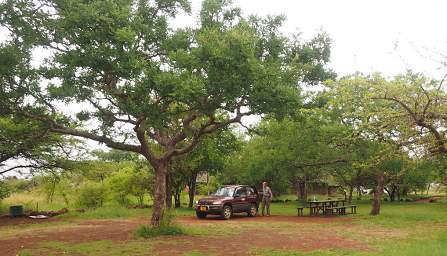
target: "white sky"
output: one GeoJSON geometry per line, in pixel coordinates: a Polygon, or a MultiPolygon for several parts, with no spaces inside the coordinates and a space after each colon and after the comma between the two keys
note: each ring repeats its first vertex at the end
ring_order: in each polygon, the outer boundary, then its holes
{"type": "MultiPolygon", "coordinates": [[[[437,0],[297,0],[234,0],[235,5],[241,7],[244,14],[272,15],[283,14],[287,16],[287,20],[284,26],[284,33],[303,32],[305,37],[310,37],[315,34],[321,29],[329,33],[333,41],[331,61],[331,67],[340,75],[350,74],[356,71],[360,71],[364,73],[380,72],[387,76],[392,76],[410,69],[437,78],[441,76],[446,70],[440,70],[439,58],[442,53],[447,54],[447,29],[445,29],[445,16],[447,12],[447,1],[437,0]],[[396,51],[396,42],[398,46],[396,51]]],[[[193,24],[196,22],[190,17],[181,17],[177,19],[180,24],[193,24]]],[[[193,12],[198,13],[202,0],[192,0],[193,12]]]]}

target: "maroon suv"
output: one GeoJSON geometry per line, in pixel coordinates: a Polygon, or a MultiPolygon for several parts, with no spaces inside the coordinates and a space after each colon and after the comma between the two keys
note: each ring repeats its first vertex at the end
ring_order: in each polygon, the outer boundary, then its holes
{"type": "Polygon", "coordinates": [[[260,200],[256,188],[245,185],[228,185],[219,189],[212,195],[201,199],[197,201],[196,210],[196,214],[198,218],[204,218],[208,215],[220,215],[224,219],[230,219],[233,213],[239,213],[246,212],[250,216],[254,217],[257,213],[260,200]]]}

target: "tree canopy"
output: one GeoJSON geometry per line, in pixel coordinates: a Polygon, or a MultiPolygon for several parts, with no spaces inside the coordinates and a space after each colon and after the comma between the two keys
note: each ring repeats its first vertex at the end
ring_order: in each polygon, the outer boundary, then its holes
{"type": "Polygon", "coordinates": [[[300,105],[300,83],[317,84],[334,74],[327,69],[330,41],[324,33],[307,42],[283,35],[279,30],[285,17],[243,17],[239,9],[231,6],[229,1],[219,0],[204,1],[200,15],[199,27],[172,29],[168,22],[180,11],[189,11],[189,3],[183,0],[132,1],[128,0],[89,1],[75,0],[40,0],[36,1],[6,1],[0,5],[0,21],[10,32],[10,39],[1,49],[19,56],[14,72],[2,74],[2,92],[13,93],[13,97],[0,98],[18,114],[31,120],[44,122],[52,133],[81,137],[103,143],[112,148],[139,153],[145,157],[155,169],[156,178],[155,201],[152,224],[158,226],[163,215],[166,173],[168,164],[172,157],[184,155],[192,151],[204,136],[233,123],[241,122],[242,117],[255,114],[267,114],[283,116],[300,105]],[[34,51],[39,49],[46,53],[45,61],[31,66],[34,51]]]}

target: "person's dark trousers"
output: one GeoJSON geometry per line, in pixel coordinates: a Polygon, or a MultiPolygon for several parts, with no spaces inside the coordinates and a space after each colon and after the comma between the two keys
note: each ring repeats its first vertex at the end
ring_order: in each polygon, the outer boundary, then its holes
{"type": "Polygon", "coordinates": [[[271,202],[270,198],[266,197],[263,197],[262,200],[262,216],[264,216],[264,211],[266,207],[267,209],[267,216],[271,215],[270,214],[270,200],[271,202]]]}

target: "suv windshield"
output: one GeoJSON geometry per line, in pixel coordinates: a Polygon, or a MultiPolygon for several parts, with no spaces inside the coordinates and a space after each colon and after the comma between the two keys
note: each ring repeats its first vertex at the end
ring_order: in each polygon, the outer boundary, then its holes
{"type": "Polygon", "coordinates": [[[216,196],[233,196],[234,192],[234,188],[232,187],[224,187],[219,189],[213,194],[216,196]]]}

